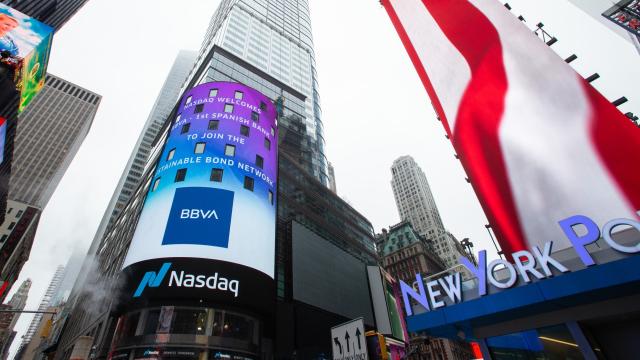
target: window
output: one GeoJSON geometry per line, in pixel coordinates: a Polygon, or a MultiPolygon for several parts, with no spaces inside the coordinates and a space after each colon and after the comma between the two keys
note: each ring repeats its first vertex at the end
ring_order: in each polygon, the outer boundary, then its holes
{"type": "Polygon", "coordinates": [[[248,190],[253,191],[254,189],[254,179],[250,177],[246,176],[245,175],[244,182],[244,188],[248,190]]]}
{"type": "Polygon", "coordinates": [[[245,125],[241,125],[240,130],[241,135],[249,137],[249,127],[245,125]]]}
{"type": "Polygon", "coordinates": [[[201,113],[204,109],[204,104],[200,104],[196,105],[194,113],[201,113]]]}
{"type": "Polygon", "coordinates": [[[225,104],[224,111],[224,112],[228,113],[232,113],[233,111],[234,106],[231,104],[225,104]]]}
{"type": "Polygon", "coordinates": [[[3,242],[7,239],[8,235],[4,234],[0,239],[0,242],[3,242]]]}
{"type": "Polygon", "coordinates": [[[205,147],[205,143],[203,142],[199,142],[197,143],[196,143],[194,151],[195,154],[200,154],[204,153],[205,147]]]}
{"type": "Polygon", "coordinates": [[[208,130],[218,130],[219,126],[219,120],[210,120],[208,126],[208,130]]]}
{"type": "Polygon", "coordinates": [[[218,90],[219,89],[210,89],[209,96],[209,97],[213,97],[217,96],[218,90]]]}
{"type": "Polygon", "coordinates": [[[23,210],[19,210],[16,214],[17,215],[14,217],[19,218],[22,216],[23,212],[23,210]]]}
{"type": "Polygon", "coordinates": [[[13,208],[9,208],[7,211],[7,214],[10,214],[12,212],[13,208]]]}
{"type": "MultiPolygon", "coordinates": [[[[11,222],[9,226],[8,227],[9,230],[11,230],[15,227],[16,223],[17,222],[11,222]]],[[[245,178],[245,189],[246,187],[246,176],[245,178]]]]}
{"type": "Polygon", "coordinates": [[[270,204],[274,205],[273,204],[274,196],[273,197],[273,192],[271,191],[269,191],[268,194],[270,204]]]}
{"type": "Polygon", "coordinates": [[[259,120],[259,114],[257,112],[253,112],[252,110],[251,117],[251,118],[254,122],[258,122],[259,120]]]}
{"type": "Polygon", "coordinates": [[[182,168],[177,170],[174,182],[180,182],[184,181],[186,177],[187,170],[186,168],[182,168]]]}
{"type": "Polygon", "coordinates": [[[255,163],[258,168],[263,169],[264,164],[264,160],[260,155],[256,155],[256,158],[255,163]]]}
{"type": "Polygon", "coordinates": [[[152,191],[154,191],[158,188],[160,181],[161,177],[158,177],[154,182],[154,183],[152,187],[152,191]]]}
{"type": "Polygon", "coordinates": [[[231,145],[227,144],[225,147],[225,155],[228,156],[235,156],[235,148],[237,148],[233,145],[231,145]]]}
{"type": "Polygon", "coordinates": [[[222,182],[224,171],[223,169],[217,168],[213,168],[211,172],[210,181],[217,182],[222,182]]]}
{"type": "Polygon", "coordinates": [[[192,96],[188,96],[186,100],[185,104],[189,104],[191,102],[192,98],[192,96]]]}
{"type": "Polygon", "coordinates": [[[235,91],[235,99],[242,100],[243,98],[243,92],[239,91],[235,91]]]}
{"type": "Polygon", "coordinates": [[[266,138],[265,137],[264,144],[265,148],[269,150],[270,150],[271,144],[270,140],[266,138]]]}
{"type": "Polygon", "coordinates": [[[174,148],[172,149],[168,152],[166,160],[168,161],[173,159],[175,152],[176,149],[174,148]]]}
{"type": "Polygon", "coordinates": [[[147,314],[143,331],[143,335],[154,334],[155,334],[159,324],[160,310],[150,310],[147,314]]]}
{"type": "Polygon", "coordinates": [[[265,111],[267,107],[266,104],[267,103],[261,102],[260,103],[260,109],[263,111],[265,111]]]}
{"type": "Polygon", "coordinates": [[[206,311],[202,310],[181,309],[175,311],[171,332],[177,334],[198,334],[202,335],[205,334],[206,322],[206,311]]]}
{"type": "Polygon", "coordinates": [[[183,125],[181,129],[181,134],[187,133],[189,131],[190,127],[190,123],[187,123],[183,125]]]}

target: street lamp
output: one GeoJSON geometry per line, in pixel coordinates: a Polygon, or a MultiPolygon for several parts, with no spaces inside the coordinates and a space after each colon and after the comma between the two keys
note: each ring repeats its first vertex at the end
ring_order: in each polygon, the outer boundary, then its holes
{"type": "Polygon", "coordinates": [[[461,244],[465,249],[472,262],[477,266],[476,260],[473,254],[473,250],[472,250],[474,246],[472,242],[468,239],[470,238],[464,238],[461,242],[461,244]]]}

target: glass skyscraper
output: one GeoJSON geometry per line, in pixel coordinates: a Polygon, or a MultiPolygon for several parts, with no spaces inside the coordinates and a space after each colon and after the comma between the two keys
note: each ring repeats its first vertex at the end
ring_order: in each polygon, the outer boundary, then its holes
{"type": "MultiPolygon", "coordinates": [[[[57,345],[55,359],[69,359],[74,349],[80,347],[85,336],[92,337],[92,357],[103,358],[108,354],[113,359],[152,356],[171,358],[180,350],[181,358],[192,360],[222,358],[255,359],[321,358],[331,353],[331,343],[328,339],[331,327],[353,318],[364,317],[368,326],[374,326],[365,268],[376,262],[373,228],[370,222],[330,190],[321,119],[307,1],[281,0],[223,0],[212,18],[194,66],[179,90],[180,95],[202,83],[225,81],[244,84],[264,94],[274,102],[278,111],[278,177],[275,263],[276,307],[273,313],[261,314],[239,305],[214,304],[215,298],[162,300],[137,308],[128,305],[132,302],[118,297],[118,279],[147,194],[153,183],[153,175],[169,130],[180,111],[176,103],[154,138],[141,179],[120,211],[115,214],[95,250],[91,274],[85,286],[80,286],[69,302],[71,311],[57,345]],[[102,293],[114,296],[96,296],[96,288],[102,293]]],[[[264,295],[264,301],[275,300],[264,295]]]]}
{"type": "Polygon", "coordinates": [[[212,19],[201,47],[196,64],[182,90],[190,88],[197,84],[213,81],[236,81],[252,87],[275,100],[281,96],[284,100],[284,116],[280,120],[279,126],[287,131],[296,131],[299,149],[296,157],[300,164],[319,181],[325,185],[329,184],[327,162],[324,151],[325,144],[322,121],[309,9],[307,0],[223,0],[212,19]],[[238,66],[233,58],[239,58],[249,66],[238,66]],[[221,54],[216,48],[223,49],[221,54]]]}

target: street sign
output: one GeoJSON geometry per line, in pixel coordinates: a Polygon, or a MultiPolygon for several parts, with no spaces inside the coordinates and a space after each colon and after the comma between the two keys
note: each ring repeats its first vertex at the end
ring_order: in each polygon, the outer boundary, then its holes
{"type": "Polygon", "coordinates": [[[368,360],[369,358],[367,352],[363,318],[358,318],[332,328],[331,331],[331,336],[333,355],[333,360],[368,360]]]}

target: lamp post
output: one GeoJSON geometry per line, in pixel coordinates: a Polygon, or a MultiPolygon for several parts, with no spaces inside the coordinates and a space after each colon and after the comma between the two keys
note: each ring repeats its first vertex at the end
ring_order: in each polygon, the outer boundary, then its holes
{"type": "Polygon", "coordinates": [[[473,250],[472,250],[474,246],[472,242],[468,239],[470,238],[464,238],[461,242],[461,244],[465,249],[472,262],[477,266],[476,260],[474,255],[473,254],[473,250]]]}

